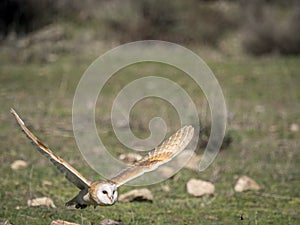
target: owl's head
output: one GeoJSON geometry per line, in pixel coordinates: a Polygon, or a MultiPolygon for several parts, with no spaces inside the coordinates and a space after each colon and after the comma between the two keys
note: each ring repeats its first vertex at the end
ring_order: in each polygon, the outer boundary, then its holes
{"type": "Polygon", "coordinates": [[[98,186],[96,192],[96,200],[98,204],[103,205],[112,205],[117,201],[118,197],[117,186],[113,183],[108,182],[104,182],[99,185],[98,186]]]}

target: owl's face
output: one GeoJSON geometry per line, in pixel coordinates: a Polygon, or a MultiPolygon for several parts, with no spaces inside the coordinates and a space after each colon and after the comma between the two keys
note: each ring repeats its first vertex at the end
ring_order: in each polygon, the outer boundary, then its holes
{"type": "Polygon", "coordinates": [[[114,184],[109,183],[105,183],[100,185],[99,186],[97,192],[97,198],[98,204],[105,205],[112,205],[116,202],[118,198],[118,194],[116,185],[114,184]]]}

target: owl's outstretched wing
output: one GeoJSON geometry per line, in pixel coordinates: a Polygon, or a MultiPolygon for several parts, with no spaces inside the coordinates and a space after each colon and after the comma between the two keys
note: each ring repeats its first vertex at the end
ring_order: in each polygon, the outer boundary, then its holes
{"type": "Polygon", "coordinates": [[[149,152],[147,156],[132,165],[128,168],[121,171],[121,172],[111,179],[112,182],[116,183],[117,186],[120,186],[125,183],[147,172],[152,171],[156,169],[161,165],[166,163],[169,161],[182,151],[183,151],[193,138],[194,130],[193,126],[185,126],[180,129],[174,134],[167,139],[160,145],[153,150],[149,152]]]}
{"type": "Polygon", "coordinates": [[[38,151],[48,158],[57,168],[60,172],[64,174],[67,179],[68,180],[75,185],[81,190],[89,188],[91,184],[91,181],[90,181],[84,177],[74,168],[71,165],[55,154],[44,144],[26,127],[24,122],[23,121],[15,111],[14,109],[11,109],[11,112],[14,116],[18,123],[29,139],[31,139],[34,144],[38,147],[38,151]]]}

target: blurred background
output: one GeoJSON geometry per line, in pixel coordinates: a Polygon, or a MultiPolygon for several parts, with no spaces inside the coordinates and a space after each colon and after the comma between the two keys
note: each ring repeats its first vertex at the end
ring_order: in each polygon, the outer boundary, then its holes
{"type": "MultiPolygon", "coordinates": [[[[208,0],[151,0],[0,0],[0,129],[1,149],[0,158],[0,202],[0,223],[8,221],[14,224],[49,224],[54,219],[62,219],[85,224],[98,224],[100,218],[120,219],[126,224],[239,224],[242,220],[248,224],[300,224],[299,210],[300,206],[300,156],[299,151],[300,141],[300,23],[300,3],[296,0],[228,0],[224,1],[208,0]],[[99,175],[88,166],[78,150],[72,128],[72,102],[77,85],[85,70],[98,56],[123,43],[145,39],[157,39],[178,43],[197,53],[209,66],[218,80],[225,96],[228,112],[228,126],[222,149],[213,164],[203,173],[185,168],[172,178],[162,183],[148,187],[154,194],[154,203],[140,203],[116,204],[113,208],[87,209],[79,212],[64,207],[64,202],[77,193],[76,189],[63,178],[28,142],[17,126],[9,111],[12,106],[25,120],[31,129],[57,153],[88,177],[98,179],[99,175]],[[199,198],[189,195],[186,190],[186,183],[191,177],[212,182],[216,188],[216,195],[199,198]],[[260,191],[236,193],[233,187],[238,177],[246,175],[254,179],[260,187],[260,191]],[[47,196],[53,198],[57,208],[28,208],[26,204],[28,198],[47,196]],[[13,170],[10,165],[16,160],[24,160],[28,165],[20,170],[13,170]]],[[[200,141],[196,154],[200,156],[206,146],[210,131],[210,110],[204,95],[195,82],[180,70],[164,65],[142,63],[119,70],[107,83],[103,89],[96,107],[96,120],[98,131],[105,145],[116,158],[129,151],[116,138],[111,126],[110,111],[113,101],[120,90],[129,83],[143,76],[161,76],[172,80],[184,88],[196,105],[201,123],[200,141]]],[[[139,138],[149,137],[149,121],[156,116],[162,117],[168,126],[168,133],[173,132],[179,128],[178,116],[175,109],[164,100],[147,98],[135,106],[130,115],[130,128],[139,138]]],[[[130,187],[122,187],[121,192],[133,189],[130,187]]]]}
{"type": "MultiPolygon", "coordinates": [[[[295,0],[282,1],[278,0],[265,0],[239,1],[191,0],[186,2],[179,0],[169,1],[163,0],[159,1],[137,0],[112,1],[100,0],[89,0],[85,1],[75,0],[3,0],[0,4],[0,35],[3,44],[12,44],[21,38],[32,37],[35,42],[43,38],[56,42],[62,39],[66,40],[74,38],[72,31],[67,27],[71,26],[84,31],[83,38],[86,42],[99,41],[111,43],[123,43],[137,40],[150,39],[159,39],[189,45],[208,46],[229,55],[244,53],[260,56],[266,54],[298,54],[300,50],[300,28],[299,24],[300,16],[300,6],[299,1],[295,0]],[[37,31],[44,31],[38,35],[37,31]]],[[[14,47],[24,47],[29,44],[23,42],[14,47]]],[[[62,49],[68,46],[61,46],[62,49]]]]}

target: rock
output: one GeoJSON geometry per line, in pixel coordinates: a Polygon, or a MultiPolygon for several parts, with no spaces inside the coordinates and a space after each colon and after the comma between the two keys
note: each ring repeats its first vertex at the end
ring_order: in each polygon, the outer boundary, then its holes
{"type": "Polygon", "coordinates": [[[215,191],[215,186],[211,183],[206,181],[200,180],[198,180],[193,178],[189,180],[187,184],[187,189],[188,193],[194,196],[199,197],[205,195],[213,195],[215,191]]]}
{"type": "Polygon", "coordinates": [[[199,166],[201,158],[201,157],[195,154],[194,154],[189,161],[185,166],[185,168],[187,168],[197,172],[199,172],[199,166]]]}
{"type": "Polygon", "coordinates": [[[52,186],[52,182],[50,181],[45,180],[45,181],[42,182],[42,185],[45,186],[52,186]]]}
{"type": "Polygon", "coordinates": [[[128,164],[132,164],[142,159],[142,156],[138,154],[134,153],[130,153],[126,154],[121,154],[119,157],[119,159],[128,164]]]}
{"type": "Polygon", "coordinates": [[[162,190],[165,192],[170,192],[171,188],[170,190],[170,186],[166,185],[164,185],[163,187],[162,185],[162,190]]]}
{"type": "Polygon", "coordinates": [[[135,189],[124,194],[120,195],[119,200],[120,202],[124,202],[141,201],[148,201],[152,202],[153,200],[153,196],[150,190],[146,188],[142,188],[144,189],[135,189]]]}
{"type": "Polygon", "coordinates": [[[52,221],[51,224],[52,225],[81,225],[79,224],[70,222],[61,220],[54,220],[56,221],[52,221]]]}
{"type": "Polygon", "coordinates": [[[202,157],[194,153],[193,154],[186,165],[183,167],[190,169],[194,171],[199,172],[199,165],[201,158],[202,157]]]}
{"type": "Polygon", "coordinates": [[[185,168],[192,169],[190,170],[197,171],[198,173],[199,169],[199,163],[201,159],[202,158],[193,152],[195,151],[189,150],[185,150],[177,157],[178,163],[187,162],[184,167],[185,168]]]}
{"type": "Polygon", "coordinates": [[[240,176],[237,181],[234,187],[234,190],[237,192],[242,192],[250,190],[259,190],[261,189],[259,185],[252,179],[246,176],[240,176]]]}
{"type": "Polygon", "coordinates": [[[175,173],[173,168],[171,167],[166,166],[162,166],[157,169],[157,170],[161,175],[163,178],[169,178],[173,176],[174,174],[175,173]]]}
{"type": "Polygon", "coordinates": [[[0,222],[0,225],[12,225],[7,221],[3,222],[0,222]]]}
{"type": "Polygon", "coordinates": [[[295,123],[293,123],[292,125],[291,123],[290,130],[290,131],[294,132],[298,132],[299,130],[299,125],[295,123]]]}
{"type": "Polygon", "coordinates": [[[272,125],[269,127],[269,131],[272,133],[273,133],[277,132],[277,128],[278,129],[276,125],[272,125]]]}
{"type": "Polygon", "coordinates": [[[41,197],[39,198],[31,199],[27,201],[27,205],[30,207],[46,206],[47,207],[56,208],[56,207],[52,199],[48,197],[41,197]]]}
{"type": "Polygon", "coordinates": [[[262,105],[256,105],[254,109],[255,112],[260,113],[264,113],[265,111],[265,107],[262,105]]]}
{"type": "Polygon", "coordinates": [[[11,165],[11,169],[16,170],[27,167],[27,162],[23,160],[18,160],[14,161],[11,165]]]}
{"type": "Polygon", "coordinates": [[[120,225],[121,223],[121,221],[116,221],[109,219],[105,219],[101,221],[98,225],[120,225]]]}
{"type": "Polygon", "coordinates": [[[218,220],[218,216],[212,215],[205,215],[205,217],[204,218],[208,220],[218,220]]]}

